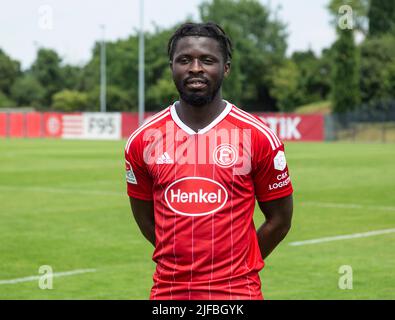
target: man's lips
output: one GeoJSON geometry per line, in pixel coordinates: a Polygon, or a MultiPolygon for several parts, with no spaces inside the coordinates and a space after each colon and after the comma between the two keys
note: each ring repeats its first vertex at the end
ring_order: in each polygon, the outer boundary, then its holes
{"type": "Polygon", "coordinates": [[[206,87],[207,87],[207,80],[198,78],[194,78],[192,79],[188,79],[185,83],[186,86],[192,89],[202,89],[206,87]]]}

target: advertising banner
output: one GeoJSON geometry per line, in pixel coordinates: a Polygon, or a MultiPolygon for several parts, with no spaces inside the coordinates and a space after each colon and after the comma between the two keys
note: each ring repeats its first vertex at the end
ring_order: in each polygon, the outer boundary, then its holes
{"type": "MultiPolygon", "coordinates": [[[[71,139],[112,140],[118,140],[124,138],[128,138],[132,132],[138,128],[138,113],[52,113],[48,112],[44,113],[33,112],[29,113],[18,113],[0,113],[0,137],[22,137],[34,138],[43,137],[71,139]]],[[[325,138],[324,127],[324,116],[320,114],[312,114],[308,115],[298,114],[258,113],[253,113],[263,119],[267,124],[278,136],[282,141],[323,141],[325,138]]],[[[146,119],[155,114],[151,112],[144,115],[146,119]]]]}
{"type": "Polygon", "coordinates": [[[82,137],[85,139],[111,140],[117,140],[121,139],[121,113],[83,113],[83,132],[82,137]]]}
{"type": "Polygon", "coordinates": [[[256,113],[256,115],[266,121],[271,129],[276,133],[281,140],[286,141],[324,141],[324,116],[320,114],[303,115],[297,114],[274,114],[256,113]]]}
{"type": "Polygon", "coordinates": [[[58,113],[44,113],[43,116],[43,122],[44,122],[42,126],[43,134],[44,137],[55,138],[60,138],[62,134],[62,114],[58,113]]]}

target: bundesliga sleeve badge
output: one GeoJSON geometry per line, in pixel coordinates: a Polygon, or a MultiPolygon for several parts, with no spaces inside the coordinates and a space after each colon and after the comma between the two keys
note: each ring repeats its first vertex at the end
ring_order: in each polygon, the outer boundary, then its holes
{"type": "Polygon", "coordinates": [[[127,160],[126,162],[126,178],[127,182],[133,184],[137,184],[137,180],[130,164],[127,160]]]}
{"type": "Polygon", "coordinates": [[[286,167],[287,164],[286,163],[285,153],[283,151],[279,151],[275,157],[274,158],[274,167],[276,170],[283,171],[286,167]]]}

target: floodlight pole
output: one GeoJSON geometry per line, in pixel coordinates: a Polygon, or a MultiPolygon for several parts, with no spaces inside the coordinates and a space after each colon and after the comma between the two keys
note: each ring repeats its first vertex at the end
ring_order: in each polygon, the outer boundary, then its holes
{"type": "Polygon", "coordinates": [[[102,37],[100,55],[100,77],[101,81],[100,92],[100,111],[102,112],[106,112],[106,58],[105,37],[105,25],[101,25],[102,33],[102,37]]]}
{"type": "Polygon", "coordinates": [[[145,86],[144,65],[144,5],[143,0],[140,0],[140,20],[139,43],[139,80],[138,99],[139,99],[138,103],[139,121],[139,125],[143,125],[142,124],[144,120],[145,104],[145,98],[144,94],[145,90],[145,86]]]}

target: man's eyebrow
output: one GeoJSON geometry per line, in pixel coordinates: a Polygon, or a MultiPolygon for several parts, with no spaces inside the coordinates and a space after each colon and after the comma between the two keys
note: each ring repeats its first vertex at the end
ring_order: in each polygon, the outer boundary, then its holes
{"type": "Polygon", "coordinates": [[[207,58],[219,59],[218,58],[216,55],[212,54],[205,54],[203,55],[202,56],[202,57],[207,58]]]}
{"type": "Polygon", "coordinates": [[[179,54],[175,54],[176,57],[185,57],[188,56],[186,57],[192,56],[190,54],[186,53],[181,53],[179,54]]]}
{"type": "MultiPolygon", "coordinates": [[[[205,53],[200,55],[199,56],[199,57],[206,58],[210,58],[217,59],[217,56],[214,54],[209,53],[205,53]]],[[[188,53],[181,53],[179,54],[175,54],[175,58],[186,57],[192,57],[192,55],[188,53]]]]}

